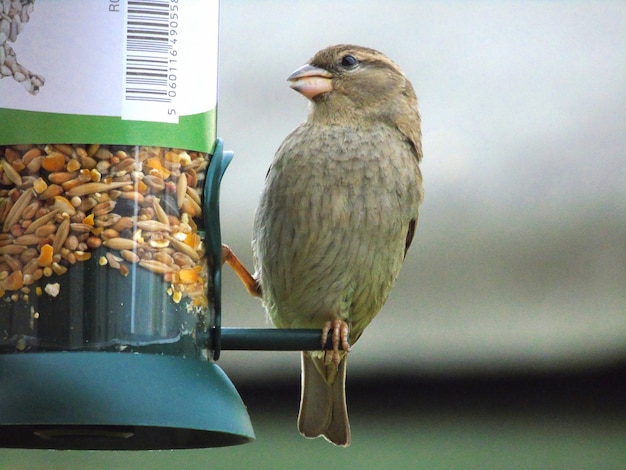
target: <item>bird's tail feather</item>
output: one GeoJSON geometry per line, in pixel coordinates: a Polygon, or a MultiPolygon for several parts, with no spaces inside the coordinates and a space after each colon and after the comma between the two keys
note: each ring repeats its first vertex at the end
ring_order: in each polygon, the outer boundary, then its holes
{"type": "Polygon", "coordinates": [[[347,447],[351,440],[350,428],[347,411],[345,389],[347,354],[343,355],[338,365],[333,363],[326,365],[322,357],[314,357],[310,353],[302,352],[302,391],[298,424],[299,431],[306,437],[313,438],[322,436],[335,445],[347,447]]]}

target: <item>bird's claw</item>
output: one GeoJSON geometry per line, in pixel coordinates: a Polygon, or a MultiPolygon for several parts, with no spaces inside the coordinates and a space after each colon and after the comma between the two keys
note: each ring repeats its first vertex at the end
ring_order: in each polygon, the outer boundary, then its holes
{"type": "Polygon", "coordinates": [[[340,350],[340,344],[342,351],[349,352],[351,348],[348,341],[349,327],[348,323],[342,320],[336,319],[335,320],[325,322],[322,331],[321,343],[322,347],[325,351],[324,359],[326,364],[330,364],[332,362],[338,365],[341,359],[340,350]],[[331,350],[326,350],[326,344],[328,336],[331,331],[333,332],[331,338],[333,349],[331,350]]]}
{"type": "Polygon", "coordinates": [[[234,253],[231,248],[224,244],[222,244],[222,252],[221,256],[222,260],[222,264],[226,263],[230,266],[239,278],[246,288],[249,294],[254,297],[262,297],[262,289],[259,281],[252,276],[234,253]]]}

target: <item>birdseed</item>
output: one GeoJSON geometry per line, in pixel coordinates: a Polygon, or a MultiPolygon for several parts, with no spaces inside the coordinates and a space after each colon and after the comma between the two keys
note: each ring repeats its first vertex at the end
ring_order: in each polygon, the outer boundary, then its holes
{"type": "Polygon", "coordinates": [[[75,263],[90,260],[92,251],[104,246],[108,251],[98,264],[101,269],[117,269],[122,276],[128,276],[130,263],[164,278],[171,285],[167,290],[176,303],[186,298],[192,307],[204,308],[208,306],[207,292],[208,278],[204,244],[196,223],[201,214],[200,192],[209,158],[206,153],[159,147],[134,147],[122,146],[50,144],[0,146],[0,297],[10,301],[27,300],[30,286],[38,280],[53,274],[63,276],[75,263]]]}

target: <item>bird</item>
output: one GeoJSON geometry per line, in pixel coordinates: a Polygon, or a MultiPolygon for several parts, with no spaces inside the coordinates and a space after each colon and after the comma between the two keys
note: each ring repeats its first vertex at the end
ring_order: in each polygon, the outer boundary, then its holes
{"type": "Polygon", "coordinates": [[[256,271],[251,276],[227,246],[223,249],[223,260],[233,267],[251,294],[261,298],[270,321],[278,328],[321,328],[321,350],[301,352],[302,377],[298,429],[307,438],[321,437],[338,446],[347,447],[352,443],[345,389],[348,352],[383,306],[398,276],[416,230],[419,209],[424,196],[420,163],[422,159],[421,119],[414,87],[398,66],[380,51],[356,45],[338,44],[319,51],[305,64],[287,77],[290,87],[310,100],[310,109],[307,119],[287,136],[279,147],[269,169],[254,220],[252,248],[256,271]],[[333,350],[322,348],[330,336],[333,350]]]}

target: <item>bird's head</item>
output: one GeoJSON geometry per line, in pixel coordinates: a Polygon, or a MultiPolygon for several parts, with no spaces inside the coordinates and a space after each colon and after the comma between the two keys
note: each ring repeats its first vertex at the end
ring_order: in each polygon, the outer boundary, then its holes
{"type": "Polygon", "coordinates": [[[355,45],[335,45],[322,50],[313,56],[308,63],[297,69],[287,78],[291,87],[309,99],[313,105],[309,119],[326,124],[360,124],[370,121],[383,121],[395,126],[404,134],[414,147],[418,160],[422,158],[420,120],[415,92],[410,82],[396,64],[383,54],[375,50],[355,45]]]}
{"type": "Polygon", "coordinates": [[[397,65],[380,52],[368,48],[351,45],[337,45],[321,50],[306,64],[296,70],[287,78],[292,88],[302,94],[313,102],[314,108],[323,113],[337,114],[354,113],[360,115],[374,113],[397,111],[396,107],[412,106],[416,109],[417,103],[412,86],[397,65]]]}

